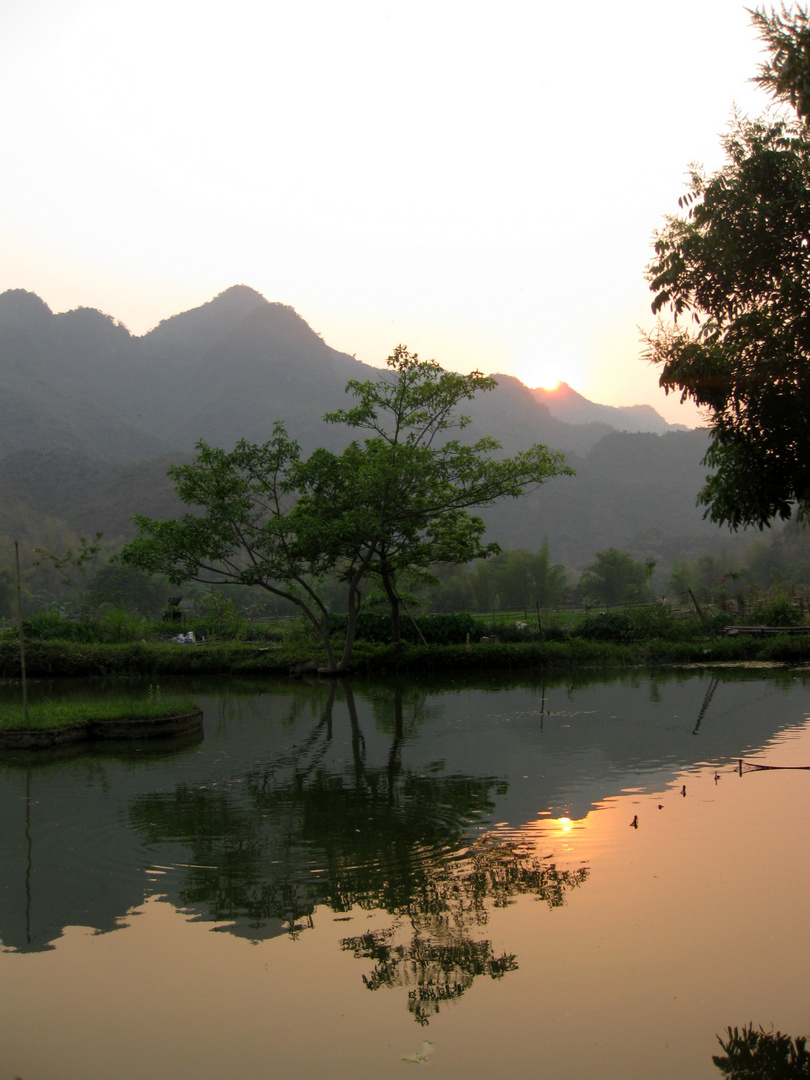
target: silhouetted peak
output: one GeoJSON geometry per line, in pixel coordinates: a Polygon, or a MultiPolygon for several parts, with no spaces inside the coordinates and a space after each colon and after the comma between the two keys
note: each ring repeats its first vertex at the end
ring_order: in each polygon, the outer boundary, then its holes
{"type": "Polygon", "coordinates": [[[321,348],[326,348],[320,338],[291,306],[270,302],[257,291],[245,285],[236,285],[227,289],[203,305],[164,320],[144,337],[149,347],[167,355],[180,355],[192,351],[197,355],[210,352],[238,334],[262,340],[267,348],[284,341],[288,344],[298,343],[298,347],[309,346],[314,338],[321,348]]]}
{"type": "Polygon", "coordinates": [[[235,285],[225,290],[206,303],[163,320],[143,337],[152,345],[169,350],[190,346],[193,342],[196,348],[203,344],[211,345],[215,341],[226,337],[238,325],[257,311],[270,306],[268,302],[260,293],[245,285],[235,285]]]}
{"type": "Polygon", "coordinates": [[[246,285],[235,285],[225,290],[197,311],[209,310],[219,318],[230,316],[242,317],[241,321],[249,321],[272,329],[279,333],[294,337],[301,334],[314,337],[318,336],[292,306],[269,301],[257,291],[246,285]]]}
{"type": "Polygon", "coordinates": [[[23,327],[41,326],[47,324],[54,315],[48,305],[36,294],[23,289],[11,289],[0,294],[0,322],[7,326],[16,325],[23,327]]]}
{"type": "Polygon", "coordinates": [[[552,415],[569,424],[592,424],[607,425],[613,429],[631,432],[644,432],[660,434],[672,430],[688,430],[681,425],[670,425],[651,405],[609,406],[590,401],[563,381],[551,390],[540,387],[531,391],[536,401],[546,406],[552,415]]]}
{"type": "Polygon", "coordinates": [[[582,395],[572,388],[567,382],[559,381],[556,386],[551,388],[541,387],[534,388],[532,392],[538,400],[545,402],[554,401],[558,402],[581,401],[585,401],[582,395]]]}
{"type": "Polygon", "coordinates": [[[132,336],[124,324],[119,322],[111,316],[102,312],[98,309],[80,306],[67,312],[57,314],[55,317],[61,329],[66,329],[69,333],[94,336],[99,336],[102,341],[108,341],[112,335],[120,338],[132,336]]]}
{"type": "Polygon", "coordinates": [[[230,309],[252,310],[263,305],[270,305],[263,295],[251,287],[243,284],[236,284],[219,293],[209,304],[221,306],[227,305],[230,309]]]}

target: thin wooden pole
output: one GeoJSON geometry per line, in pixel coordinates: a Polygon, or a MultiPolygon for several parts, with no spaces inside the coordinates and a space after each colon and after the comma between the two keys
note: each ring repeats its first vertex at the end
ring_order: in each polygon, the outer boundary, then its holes
{"type": "Polygon", "coordinates": [[[20,652],[23,696],[24,716],[26,724],[28,723],[28,712],[27,689],[24,643],[23,620],[21,592],[21,583],[19,549],[18,543],[15,539],[15,548],[17,583],[18,609],[20,644],[20,652]]]}
{"type": "Polygon", "coordinates": [[[699,604],[691,589],[686,589],[702,622],[709,635],[713,643],[716,639],[715,636],[708,621],[699,604]]]}

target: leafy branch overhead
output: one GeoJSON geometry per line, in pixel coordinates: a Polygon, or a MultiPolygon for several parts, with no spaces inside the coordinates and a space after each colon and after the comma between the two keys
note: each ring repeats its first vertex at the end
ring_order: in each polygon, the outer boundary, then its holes
{"type": "Polygon", "coordinates": [[[810,29],[806,11],[799,9],[768,14],[754,11],[752,17],[771,55],[755,79],[783,104],[796,108],[798,115],[752,120],[737,115],[723,140],[727,163],[713,175],[693,166],[688,190],[680,200],[681,214],[669,216],[654,240],[654,257],[646,271],[659,324],[646,340],[645,358],[661,366],[660,385],[705,409],[712,439],[704,463],[714,470],[697,498],[711,519],[734,527],[764,524],[810,510],[810,431],[806,422],[810,404],[810,141],[805,123],[810,105],[810,29]]]}
{"type": "Polygon", "coordinates": [[[382,585],[391,607],[394,641],[399,641],[400,578],[404,573],[429,578],[429,568],[437,563],[464,562],[494,553],[499,547],[484,541],[485,523],[469,511],[518,496],[554,476],[571,474],[562,457],[539,445],[511,458],[498,457],[499,443],[486,437],[468,446],[446,436],[452,429],[465,427],[468,419],[456,413],[458,404],[494,387],[495,381],[476,372],[466,376],[443,371],[434,361],[421,361],[400,345],[377,380],[350,382],[346,389],[359,400],[354,408],[328,414],[325,419],[369,433],[361,440],[353,440],[340,455],[321,448],[302,461],[298,444],[278,422],[270,440],[260,446],[241,440],[230,453],[198,442],[195,461],[169,470],[179,496],[193,511],[167,522],[136,516],[140,535],[123,550],[124,561],[143,569],[166,574],[174,583],[192,579],[218,584],[242,584],[260,587],[296,603],[318,631],[326,653],[328,671],[343,671],[349,665],[363,583],[375,577],[382,585]],[[349,616],[342,656],[338,659],[331,640],[330,614],[321,596],[320,583],[329,572],[346,585],[349,616]]]}

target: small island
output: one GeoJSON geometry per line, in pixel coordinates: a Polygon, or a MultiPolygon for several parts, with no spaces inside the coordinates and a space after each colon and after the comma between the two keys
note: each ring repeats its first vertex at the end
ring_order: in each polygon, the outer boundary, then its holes
{"type": "Polygon", "coordinates": [[[203,713],[196,703],[184,700],[158,700],[135,702],[131,700],[107,702],[43,702],[29,706],[27,718],[22,706],[9,708],[0,722],[0,749],[44,749],[64,746],[75,743],[109,740],[135,740],[169,738],[202,731],[203,713]]]}

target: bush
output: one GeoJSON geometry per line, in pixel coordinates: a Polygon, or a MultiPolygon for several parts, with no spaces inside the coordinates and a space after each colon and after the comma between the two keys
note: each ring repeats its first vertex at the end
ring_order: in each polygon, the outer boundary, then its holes
{"type": "Polygon", "coordinates": [[[130,614],[119,606],[103,612],[92,626],[95,636],[94,640],[104,643],[121,644],[157,637],[157,625],[151,620],[130,614]]]}
{"type": "Polygon", "coordinates": [[[195,631],[208,638],[215,637],[225,640],[242,640],[247,636],[248,624],[239,611],[232,597],[213,591],[205,596],[202,602],[202,614],[194,620],[195,631]]]}
{"type": "MultiPolygon", "coordinates": [[[[465,644],[469,633],[471,642],[477,642],[481,636],[487,634],[487,627],[485,623],[465,612],[440,614],[418,618],[417,625],[428,645],[438,645],[465,644]]],[[[356,637],[357,641],[367,641],[389,645],[392,641],[390,616],[370,612],[361,612],[357,618],[356,637]]],[[[422,644],[422,639],[411,621],[407,616],[401,621],[401,637],[403,642],[410,644],[422,644]]],[[[345,635],[347,620],[346,614],[332,614],[331,618],[332,634],[345,635]]]]}
{"type": "Polygon", "coordinates": [[[23,621],[23,629],[26,639],[44,641],[57,640],[88,643],[96,640],[92,627],[86,620],[74,620],[66,619],[57,611],[39,611],[23,621]]]}
{"type": "Polygon", "coordinates": [[[631,620],[627,614],[618,612],[601,612],[595,616],[589,616],[575,625],[571,631],[571,636],[593,641],[612,642],[624,642],[630,640],[632,629],[631,620]]]}
{"type": "Polygon", "coordinates": [[[757,612],[757,621],[767,626],[784,627],[790,627],[798,625],[800,620],[798,613],[795,609],[792,600],[786,594],[777,594],[771,598],[769,602],[757,612]]]}
{"type": "Polygon", "coordinates": [[[649,641],[653,640],[678,641],[694,637],[695,625],[693,621],[675,620],[667,604],[657,601],[649,605],[633,607],[626,613],[629,620],[629,634],[633,641],[649,641]]]}

